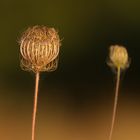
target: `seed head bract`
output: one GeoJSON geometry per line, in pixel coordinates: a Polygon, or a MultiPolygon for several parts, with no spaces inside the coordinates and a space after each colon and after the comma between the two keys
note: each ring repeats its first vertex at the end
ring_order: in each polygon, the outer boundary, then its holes
{"type": "Polygon", "coordinates": [[[127,69],[125,68],[129,67],[129,59],[127,49],[123,46],[116,45],[112,45],[110,48],[109,57],[109,64],[108,62],[109,66],[110,66],[114,68],[127,69]]]}
{"type": "Polygon", "coordinates": [[[58,57],[60,46],[60,40],[59,36],[57,32],[54,28],[50,28],[46,26],[40,26],[36,25],[38,26],[29,27],[23,34],[20,40],[20,44],[21,62],[21,66],[23,70],[31,71],[35,72],[48,71],[52,71],[56,69],[58,61],[58,57]]]}

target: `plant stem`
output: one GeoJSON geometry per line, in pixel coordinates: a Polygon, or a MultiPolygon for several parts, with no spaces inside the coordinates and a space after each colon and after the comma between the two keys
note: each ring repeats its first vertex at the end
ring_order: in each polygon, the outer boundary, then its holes
{"type": "Polygon", "coordinates": [[[33,110],[33,114],[32,118],[33,116],[32,121],[32,140],[35,140],[35,129],[36,119],[37,105],[38,94],[39,80],[39,72],[36,73],[35,87],[34,100],[33,110]]]}
{"type": "Polygon", "coordinates": [[[112,140],[112,136],[113,132],[115,119],[116,115],[117,106],[118,98],[119,90],[120,76],[120,67],[118,67],[117,70],[117,77],[116,84],[115,95],[114,102],[113,113],[112,118],[111,127],[110,131],[109,140],[112,140]]]}

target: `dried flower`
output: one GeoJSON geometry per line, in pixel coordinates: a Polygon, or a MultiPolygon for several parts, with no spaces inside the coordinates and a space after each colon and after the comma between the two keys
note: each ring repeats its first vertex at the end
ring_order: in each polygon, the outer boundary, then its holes
{"type": "MultiPolygon", "coordinates": [[[[50,67],[49,63],[54,64],[50,62],[52,62],[56,59],[59,53],[60,43],[59,35],[58,34],[54,28],[49,28],[45,26],[35,26],[28,28],[23,34],[20,41],[20,52],[22,57],[21,62],[21,66],[23,70],[27,70],[35,72],[47,71],[51,71],[50,70],[48,67],[48,66],[50,67]]],[[[55,63],[56,65],[56,61],[54,61],[55,63]]]]}
{"type": "Polygon", "coordinates": [[[119,88],[120,82],[121,70],[127,68],[129,66],[128,55],[126,48],[122,46],[116,45],[114,45],[110,47],[110,55],[109,53],[110,60],[108,64],[110,64],[108,65],[116,69],[117,74],[116,81],[115,96],[114,101],[113,112],[112,116],[111,125],[109,136],[109,140],[112,140],[113,133],[115,120],[116,116],[117,107],[118,103],[119,88]]]}
{"type": "Polygon", "coordinates": [[[48,71],[53,71],[57,68],[58,62],[58,58],[60,45],[60,41],[59,36],[55,29],[53,28],[49,28],[45,26],[34,26],[29,28],[23,33],[23,34],[20,41],[20,45],[21,61],[21,68],[24,70],[31,71],[35,72],[36,77],[35,82],[35,88],[34,99],[32,125],[32,132],[31,136],[32,140],[35,140],[35,135],[36,117],[37,110],[38,92],[39,86],[40,72],[45,71],[50,72],[48,71]]]}
{"type": "Polygon", "coordinates": [[[122,46],[116,45],[114,45],[110,47],[110,55],[109,53],[110,60],[109,65],[112,67],[124,69],[128,67],[129,66],[128,55],[126,48],[122,46]]]}

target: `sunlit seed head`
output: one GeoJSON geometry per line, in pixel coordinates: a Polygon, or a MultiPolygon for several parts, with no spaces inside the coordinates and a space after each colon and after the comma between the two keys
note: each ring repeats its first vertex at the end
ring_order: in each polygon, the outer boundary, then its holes
{"type": "Polygon", "coordinates": [[[34,71],[35,72],[48,71],[50,70],[50,66],[49,63],[51,63],[51,67],[53,67],[52,64],[56,64],[56,61],[53,61],[56,59],[59,53],[60,44],[60,40],[59,36],[57,32],[54,28],[49,28],[45,26],[34,26],[29,28],[23,33],[23,34],[20,40],[20,45],[21,61],[21,66],[23,69],[24,70],[34,71]]]}
{"type": "Polygon", "coordinates": [[[109,56],[110,60],[109,65],[112,67],[124,69],[128,67],[129,65],[128,57],[128,53],[125,47],[117,45],[112,45],[110,48],[109,56]]]}

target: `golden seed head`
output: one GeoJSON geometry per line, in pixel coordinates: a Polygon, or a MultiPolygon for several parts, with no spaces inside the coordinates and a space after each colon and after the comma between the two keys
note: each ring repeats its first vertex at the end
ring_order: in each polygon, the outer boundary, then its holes
{"type": "Polygon", "coordinates": [[[122,46],[116,45],[114,45],[110,47],[110,51],[109,58],[110,56],[110,61],[109,65],[114,67],[117,68],[125,69],[126,68],[129,66],[128,55],[126,48],[122,46]]]}
{"type": "Polygon", "coordinates": [[[52,71],[52,67],[54,70],[54,67],[58,65],[56,65],[58,54],[59,54],[60,42],[59,36],[57,32],[54,28],[49,28],[45,26],[35,26],[28,28],[23,34],[20,40],[20,51],[22,59],[21,60],[21,66],[23,70],[27,70],[36,72],[47,71],[52,71]]]}

